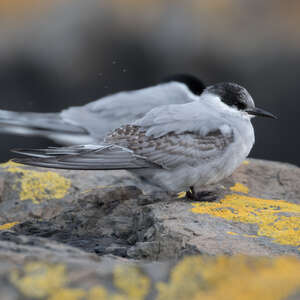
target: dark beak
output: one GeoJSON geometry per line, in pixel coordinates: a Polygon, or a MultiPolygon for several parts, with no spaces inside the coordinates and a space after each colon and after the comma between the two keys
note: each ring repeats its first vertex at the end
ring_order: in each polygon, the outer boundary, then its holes
{"type": "Polygon", "coordinates": [[[246,112],[251,115],[266,117],[275,119],[279,119],[276,116],[271,113],[259,108],[255,107],[255,108],[246,109],[246,112]]]}

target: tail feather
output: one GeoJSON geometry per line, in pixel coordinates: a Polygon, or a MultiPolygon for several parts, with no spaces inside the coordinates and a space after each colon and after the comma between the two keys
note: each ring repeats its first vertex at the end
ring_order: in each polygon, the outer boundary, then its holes
{"type": "Polygon", "coordinates": [[[21,112],[17,112],[2,110],[0,110],[0,132],[5,133],[26,136],[35,136],[46,137],[55,141],[61,144],[69,145],[90,142],[93,140],[89,135],[89,133],[84,128],[69,123],[64,120],[59,113],[43,113],[21,112]]]}
{"type": "Polygon", "coordinates": [[[25,127],[33,129],[51,131],[56,131],[74,133],[87,133],[85,129],[66,122],[62,119],[59,113],[44,113],[22,112],[15,112],[3,110],[0,110],[0,125],[3,125],[5,127],[10,126],[16,126],[25,127]]]}

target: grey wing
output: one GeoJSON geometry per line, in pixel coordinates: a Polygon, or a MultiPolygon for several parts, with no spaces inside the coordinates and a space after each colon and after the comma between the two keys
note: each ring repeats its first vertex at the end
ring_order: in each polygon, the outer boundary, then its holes
{"type": "Polygon", "coordinates": [[[130,169],[153,168],[159,168],[160,166],[147,160],[147,159],[141,156],[137,155],[131,150],[115,145],[83,145],[85,146],[80,146],[40,149],[16,149],[11,151],[13,152],[27,156],[26,158],[17,158],[13,160],[15,162],[29,165],[53,168],[81,170],[107,170],[130,169]]]}
{"type": "Polygon", "coordinates": [[[135,91],[123,92],[108,96],[80,107],[71,107],[59,113],[44,113],[16,112],[0,110],[0,132],[28,136],[40,136],[49,138],[60,144],[65,145],[92,143],[96,143],[103,140],[106,134],[114,129],[144,116],[147,112],[156,107],[161,105],[185,103],[195,100],[185,85],[177,82],[171,82],[135,91]]]}
{"type": "Polygon", "coordinates": [[[221,156],[226,150],[233,140],[233,134],[224,136],[220,130],[212,132],[204,136],[191,132],[185,132],[181,134],[170,133],[158,138],[155,138],[147,136],[145,130],[138,126],[128,125],[115,130],[112,134],[107,137],[106,142],[111,144],[101,145],[91,145],[67,147],[42,149],[17,149],[13,151],[30,157],[27,158],[20,158],[13,160],[16,162],[36,166],[67,169],[94,170],[130,169],[155,168],[172,169],[182,165],[195,166],[202,162],[204,164],[213,160],[221,156]]]}
{"type": "Polygon", "coordinates": [[[76,126],[80,126],[90,133],[97,141],[102,141],[108,132],[120,127],[121,125],[128,124],[142,117],[148,112],[154,108],[159,106],[173,104],[182,104],[193,101],[195,100],[185,85],[175,82],[171,82],[139,90],[126,92],[122,92],[105,97],[81,107],[72,107],[63,111],[60,116],[67,122],[76,126]]]}
{"type": "Polygon", "coordinates": [[[234,137],[233,131],[229,134],[224,135],[220,130],[215,130],[208,133],[204,136],[194,132],[185,132],[178,134],[171,132],[163,136],[156,138],[146,135],[146,130],[141,127],[132,125],[128,125],[118,129],[106,138],[106,141],[129,148],[136,154],[144,157],[148,160],[166,169],[172,169],[185,164],[191,166],[199,165],[201,162],[204,164],[221,157],[225,152],[233,141],[234,137]]]}

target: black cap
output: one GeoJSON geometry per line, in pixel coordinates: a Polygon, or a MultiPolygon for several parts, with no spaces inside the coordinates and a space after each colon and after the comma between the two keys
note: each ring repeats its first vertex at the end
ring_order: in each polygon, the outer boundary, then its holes
{"type": "Polygon", "coordinates": [[[190,91],[196,95],[201,95],[205,88],[206,88],[204,84],[200,79],[193,75],[187,74],[174,74],[176,75],[172,75],[165,78],[161,81],[162,83],[173,82],[178,82],[183,83],[188,87],[190,91]]]}

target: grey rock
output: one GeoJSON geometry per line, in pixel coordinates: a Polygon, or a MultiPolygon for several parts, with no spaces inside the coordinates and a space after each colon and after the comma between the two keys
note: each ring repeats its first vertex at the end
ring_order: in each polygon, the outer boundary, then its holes
{"type": "Polygon", "coordinates": [[[300,253],[300,168],[286,164],[249,159],[249,164],[244,164],[229,178],[215,186],[208,187],[206,191],[197,190],[202,192],[211,191],[216,198],[214,202],[195,202],[157,190],[143,183],[126,171],[104,172],[83,172],[39,169],[9,164],[2,165],[0,169],[0,287],[2,299],[106,299],[112,297],[123,299],[182,299],[205,298],[206,293],[214,293],[215,297],[234,291],[232,298],[241,299],[236,288],[244,279],[246,286],[260,277],[267,282],[262,295],[258,289],[256,298],[281,293],[277,288],[288,282],[288,292],[284,291],[282,299],[287,295],[292,299],[299,297],[300,260],[296,258],[300,253]],[[219,279],[230,280],[227,291],[223,291],[224,285],[218,285],[219,279]],[[207,274],[217,283],[211,288],[207,274]],[[270,278],[266,279],[265,269],[270,267],[270,278]],[[295,257],[276,257],[292,253],[295,257]],[[203,270],[212,268],[213,272],[205,274],[203,270]],[[241,253],[248,256],[234,256],[241,253]]]}
{"type": "Polygon", "coordinates": [[[255,160],[249,160],[248,164],[243,164],[233,175],[217,185],[206,188],[216,195],[216,202],[195,203],[185,199],[178,199],[176,195],[169,195],[141,182],[127,171],[110,171],[106,172],[50,170],[8,164],[2,166],[0,173],[0,190],[1,194],[0,211],[0,224],[11,222],[20,222],[10,229],[19,234],[34,237],[42,237],[75,247],[87,252],[103,255],[112,254],[133,259],[159,260],[172,259],[195,253],[211,255],[222,254],[276,255],[285,254],[299,254],[300,239],[298,232],[300,228],[300,210],[298,206],[300,199],[300,168],[287,164],[255,160]],[[290,226],[278,237],[275,232],[280,230],[279,226],[290,226]],[[65,191],[55,194],[51,189],[63,190],[65,185],[65,191]],[[31,198],[23,200],[25,191],[31,198]],[[203,210],[199,213],[194,213],[198,206],[203,210]],[[232,204],[228,198],[237,197],[232,204]],[[31,187],[38,192],[28,191],[31,187]],[[275,226],[267,223],[273,223],[276,216],[275,226]],[[252,215],[257,215],[254,221],[252,215]]]}
{"type": "Polygon", "coordinates": [[[244,298],[269,299],[299,299],[300,293],[299,275],[300,271],[300,260],[294,257],[282,257],[266,258],[243,256],[214,257],[210,256],[188,256],[176,262],[157,262],[145,263],[109,255],[99,256],[53,241],[44,238],[23,236],[13,232],[2,232],[0,236],[0,281],[1,299],[15,300],[28,299],[44,299],[51,300],[55,299],[86,300],[117,299],[155,299],[159,300],[204,299],[238,299],[244,298]],[[259,282],[259,288],[255,289],[252,287],[259,282]]]}

